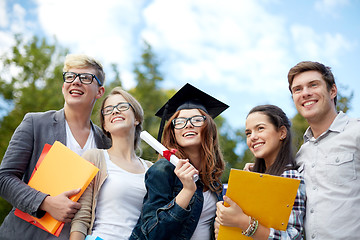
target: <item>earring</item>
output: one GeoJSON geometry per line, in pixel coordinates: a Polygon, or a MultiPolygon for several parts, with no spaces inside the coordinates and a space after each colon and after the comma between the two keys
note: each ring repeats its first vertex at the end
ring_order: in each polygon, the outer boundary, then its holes
{"type": "Polygon", "coordinates": [[[285,137],[281,137],[280,139],[281,141],[285,139],[285,137]]]}

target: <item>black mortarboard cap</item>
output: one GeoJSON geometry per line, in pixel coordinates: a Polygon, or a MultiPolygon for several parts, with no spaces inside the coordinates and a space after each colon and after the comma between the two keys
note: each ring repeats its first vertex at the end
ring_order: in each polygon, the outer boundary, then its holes
{"type": "Polygon", "coordinates": [[[169,119],[173,114],[179,110],[186,109],[201,109],[207,113],[213,118],[217,117],[220,114],[229,107],[229,106],[206,93],[202,91],[188,83],[187,83],[171,98],[167,101],[163,107],[159,109],[155,115],[162,118],[159,130],[158,137],[158,141],[161,141],[162,132],[165,124],[165,121],[169,119]]]}

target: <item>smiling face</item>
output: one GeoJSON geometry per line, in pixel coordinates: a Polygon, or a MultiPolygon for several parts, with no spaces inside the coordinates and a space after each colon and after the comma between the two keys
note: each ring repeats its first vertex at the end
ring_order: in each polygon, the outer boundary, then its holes
{"type": "MultiPolygon", "coordinates": [[[[178,144],[185,149],[188,148],[200,148],[201,144],[201,131],[203,127],[203,126],[199,127],[195,127],[188,121],[183,129],[174,129],[175,137],[178,144]]],[[[179,114],[176,118],[190,118],[190,117],[202,115],[198,109],[184,109],[179,112],[179,114]]]]}
{"type": "Polygon", "coordinates": [[[337,90],[336,85],[333,85],[331,89],[328,90],[325,82],[322,77],[321,73],[317,71],[307,71],[299,74],[294,77],[293,82],[291,88],[292,96],[296,107],[298,111],[309,123],[309,124],[319,122],[325,119],[331,118],[334,114],[336,115],[334,100],[337,94],[337,90]]]}
{"type": "MultiPolygon", "coordinates": [[[[131,107],[128,108],[130,109],[123,111],[119,111],[116,107],[111,114],[103,116],[104,118],[104,129],[112,135],[116,133],[119,130],[128,134],[129,131],[135,131],[135,127],[140,123],[135,119],[135,117],[134,113],[131,107]]],[[[127,102],[125,98],[121,95],[119,94],[115,94],[117,95],[112,95],[107,98],[104,104],[104,107],[115,106],[119,103],[122,102],[127,102]]]]}
{"type": "Polygon", "coordinates": [[[246,128],[245,132],[247,139],[247,144],[250,150],[256,158],[263,158],[267,167],[267,168],[273,164],[279,152],[282,142],[280,141],[286,137],[286,128],[282,127],[278,130],[270,121],[268,116],[260,112],[255,112],[250,114],[249,114],[246,120],[246,128]]]}
{"type": "MultiPolygon", "coordinates": [[[[62,91],[65,100],[65,104],[70,107],[76,107],[80,109],[88,108],[92,108],[96,100],[102,96],[104,92],[104,87],[98,85],[97,80],[96,82],[95,78],[91,84],[82,84],[78,77],[71,83],[64,82],[62,87],[62,91]]],[[[67,71],[77,73],[91,73],[96,75],[95,69],[91,68],[86,68],[80,69],[76,68],[72,68],[67,71]]]]}

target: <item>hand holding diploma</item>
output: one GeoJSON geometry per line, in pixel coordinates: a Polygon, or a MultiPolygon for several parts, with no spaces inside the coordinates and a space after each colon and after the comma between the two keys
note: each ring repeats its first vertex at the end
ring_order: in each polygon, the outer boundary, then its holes
{"type": "MultiPolygon", "coordinates": [[[[146,131],[142,131],[140,135],[140,138],[146,142],[148,144],[155,150],[160,154],[163,156],[175,166],[176,166],[179,161],[179,159],[174,155],[172,151],[170,151],[159,142],[152,136],[146,131]]],[[[199,177],[198,174],[194,174],[193,177],[194,182],[196,182],[197,181],[199,177]]]]}

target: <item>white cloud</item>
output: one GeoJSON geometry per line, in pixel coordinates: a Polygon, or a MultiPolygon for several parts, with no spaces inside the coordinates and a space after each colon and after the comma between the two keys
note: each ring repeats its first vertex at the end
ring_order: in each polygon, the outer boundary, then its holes
{"type": "MultiPolygon", "coordinates": [[[[239,121],[238,117],[257,104],[271,103],[293,109],[287,86],[286,75],[293,62],[299,59],[307,59],[323,61],[332,64],[342,61],[346,66],[345,53],[351,53],[357,46],[358,32],[346,35],[348,31],[335,25],[327,28],[329,32],[324,32],[323,24],[327,23],[321,13],[316,12],[308,25],[296,16],[290,16],[277,10],[281,3],[281,9],[291,12],[294,7],[299,7],[299,13],[306,12],[313,14],[309,9],[314,6],[329,14],[344,6],[349,1],[321,1],[299,4],[287,1],[269,0],[183,0],[179,1],[159,0],[109,0],[100,3],[94,0],[37,0],[38,8],[34,14],[20,6],[12,6],[7,16],[11,29],[36,34],[38,29],[48,37],[56,36],[62,46],[69,47],[72,52],[81,52],[97,57],[109,69],[110,63],[117,63],[125,88],[132,87],[135,83],[132,71],[134,62],[139,59],[141,52],[141,40],[145,39],[150,43],[161,64],[165,78],[164,87],[180,88],[185,82],[190,82],[202,89],[209,89],[210,93],[231,105],[230,113],[238,115],[234,121],[239,121]],[[35,14],[39,22],[32,22],[34,18],[28,19],[35,14]],[[301,21],[301,25],[293,25],[294,21],[301,21]]],[[[6,45],[10,44],[11,37],[0,31],[0,51],[6,51],[6,45]]],[[[0,10],[0,25],[5,19],[0,10]]],[[[0,0],[0,7],[4,4],[4,0],[0,0]]],[[[354,57],[352,63],[356,63],[358,59],[354,57]]]]}
{"type": "Polygon", "coordinates": [[[12,13],[11,13],[13,20],[12,18],[12,23],[10,27],[12,32],[17,33],[24,33],[26,30],[26,26],[25,21],[26,11],[22,6],[18,4],[14,4],[12,9],[12,13]]]}
{"type": "Polygon", "coordinates": [[[334,17],[338,17],[338,12],[339,8],[345,6],[349,4],[349,1],[347,0],[317,0],[314,5],[315,9],[321,13],[328,14],[334,17]]]}
{"type": "MultiPolygon", "coordinates": [[[[141,5],[145,2],[142,0],[129,1],[125,0],[120,1],[114,0],[106,1],[106,4],[101,4],[97,1],[93,1],[81,0],[77,1],[67,0],[60,1],[54,0],[38,0],[39,5],[38,14],[40,23],[45,32],[50,36],[55,35],[60,42],[74,51],[88,54],[98,58],[101,62],[108,63],[118,63],[121,71],[125,77],[129,75],[127,71],[134,60],[135,52],[139,47],[140,42],[134,33],[141,21],[140,15],[141,5]]],[[[130,79],[124,79],[125,85],[129,84],[130,79]]]]}
{"type": "Polygon", "coordinates": [[[12,34],[7,32],[1,32],[0,30],[0,54],[1,56],[4,52],[9,51],[9,47],[14,45],[15,42],[12,34]]]}
{"type": "MultiPolygon", "coordinates": [[[[26,13],[25,9],[18,4],[7,6],[6,4],[6,0],[0,0],[0,57],[4,54],[11,54],[10,46],[11,47],[15,45],[14,33],[22,33],[25,39],[26,37],[26,27],[24,18],[25,18],[26,13]]],[[[4,79],[9,80],[11,79],[11,75],[3,70],[2,74],[4,79]]],[[[0,69],[4,67],[1,64],[0,69]]],[[[10,69],[11,72],[15,69],[10,69]]],[[[14,73],[15,74],[16,70],[14,73]]]]}
{"type": "Polygon", "coordinates": [[[338,57],[351,49],[355,45],[348,40],[342,35],[338,33],[320,33],[316,32],[313,28],[305,26],[297,25],[291,26],[292,37],[297,54],[302,58],[312,60],[325,60],[330,63],[334,64],[338,63],[338,57]]]}
{"type": "Polygon", "coordinates": [[[8,26],[8,17],[6,9],[7,9],[6,6],[6,0],[0,0],[0,28],[4,28],[8,26]]]}
{"type": "Polygon", "coordinates": [[[245,88],[256,91],[255,86],[261,82],[264,86],[263,91],[273,91],[281,85],[282,79],[277,78],[284,67],[284,58],[287,54],[284,48],[287,44],[284,30],[283,19],[267,13],[265,9],[254,1],[242,1],[230,0],[218,2],[213,0],[201,1],[176,1],[156,0],[144,10],[144,15],[146,26],[142,34],[157,51],[166,53],[172,52],[178,59],[171,58],[166,64],[170,74],[184,82],[189,81],[205,81],[209,84],[216,85],[221,85],[232,91],[241,91],[245,88]]]}

